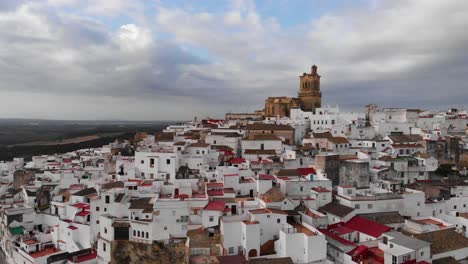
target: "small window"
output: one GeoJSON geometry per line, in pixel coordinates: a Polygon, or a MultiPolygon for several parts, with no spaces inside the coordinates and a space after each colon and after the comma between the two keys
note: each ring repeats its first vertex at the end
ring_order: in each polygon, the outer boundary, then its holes
{"type": "Polygon", "coordinates": [[[99,206],[96,206],[96,211],[100,211],[100,210],[99,206]]]}
{"type": "Polygon", "coordinates": [[[170,159],[166,159],[166,163],[167,165],[171,164],[171,160],[170,159]]]}
{"type": "Polygon", "coordinates": [[[107,234],[107,228],[105,226],[104,231],[104,233],[107,234]]]}
{"type": "Polygon", "coordinates": [[[167,226],[164,226],[164,230],[166,231],[167,230],[167,226]]]}
{"type": "Polygon", "coordinates": [[[141,160],[140,163],[143,164],[144,164],[144,160],[141,160]]]}
{"type": "Polygon", "coordinates": [[[277,223],[281,223],[281,219],[279,217],[277,220],[277,223]]]}
{"type": "Polygon", "coordinates": [[[355,204],[355,209],[360,209],[360,204],[355,204]]]}
{"type": "Polygon", "coordinates": [[[106,249],[106,245],[107,244],[103,243],[103,250],[105,253],[106,249]]]}
{"type": "Polygon", "coordinates": [[[214,216],[210,216],[209,219],[210,222],[214,222],[214,216]]]}
{"type": "Polygon", "coordinates": [[[372,204],[368,204],[368,209],[372,209],[373,205],[372,204]]]}

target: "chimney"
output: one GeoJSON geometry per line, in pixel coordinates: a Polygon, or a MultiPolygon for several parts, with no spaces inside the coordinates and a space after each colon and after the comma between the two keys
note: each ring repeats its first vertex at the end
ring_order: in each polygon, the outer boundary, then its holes
{"type": "Polygon", "coordinates": [[[312,75],[315,75],[313,76],[317,75],[317,67],[318,66],[314,65],[311,67],[311,71],[312,75]]]}

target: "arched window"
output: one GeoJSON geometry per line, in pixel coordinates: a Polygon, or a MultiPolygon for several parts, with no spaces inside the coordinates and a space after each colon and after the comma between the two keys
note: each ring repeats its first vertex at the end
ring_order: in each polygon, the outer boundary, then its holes
{"type": "Polygon", "coordinates": [[[140,237],[140,231],[137,231],[138,237],[140,237]]]}

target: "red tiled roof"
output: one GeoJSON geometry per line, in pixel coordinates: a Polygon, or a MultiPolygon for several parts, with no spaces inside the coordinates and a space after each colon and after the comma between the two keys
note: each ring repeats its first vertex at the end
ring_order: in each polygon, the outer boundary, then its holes
{"type": "Polygon", "coordinates": [[[266,208],[262,208],[260,209],[253,209],[248,211],[252,214],[266,214],[271,212],[266,208]]]}
{"type": "Polygon", "coordinates": [[[289,214],[289,213],[285,211],[277,209],[270,208],[268,209],[271,213],[276,214],[290,215],[289,214]]]}
{"type": "Polygon", "coordinates": [[[224,156],[234,156],[235,155],[233,151],[220,151],[223,152],[224,156]]]}
{"type": "Polygon", "coordinates": [[[239,174],[225,174],[222,176],[226,177],[235,176],[239,176],[239,174]]]}
{"type": "Polygon", "coordinates": [[[220,264],[238,264],[245,263],[246,261],[244,256],[242,255],[232,255],[230,256],[216,256],[216,258],[220,264]]]}
{"type": "Polygon", "coordinates": [[[334,240],[344,245],[354,245],[356,244],[341,237],[337,235],[328,230],[324,229],[319,229],[319,231],[329,238],[334,240]]]}
{"type": "Polygon", "coordinates": [[[146,180],[142,182],[138,185],[143,186],[152,186],[153,184],[154,183],[150,180],[146,180]]]}
{"type": "Polygon", "coordinates": [[[91,207],[87,204],[83,203],[78,203],[74,204],[71,206],[82,209],[84,208],[88,208],[91,207]]]}
{"type": "Polygon", "coordinates": [[[406,144],[392,144],[392,147],[395,148],[422,148],[424,147],[420,144],[415,144],[417,143],[413,144],[410,143],[406,144]]]}
{"type": "Polygon", "coordinates": [[[314,174],[315,176],[316,172],[315,168],[310,167],[308,168],[298,168],[297,171],[300,176],[305,176],[310,174],[314,174]]]}
{"type": "Polygon", "coordinates": [[[259,180],[273,180],[274,178],[274,176],[272,175],[260,174],[259,176],[259,180]]]}
{"type": "Polygon", "coordinates": [[[247,159],[241,158],[233,158],[229,160],[226,162],[233,164],[241,164],[247,161],[245,160],[247,159]]]}
{"type": "Polygon", "coordinates": [[[225,203],[220,201],[210,201],[203,209],[203,210],[214,211],[223,211],[225,207],[225,203]]]}
{"type": "Polygon", "coordinates": [[[377,238],[381,236],[382,234],[391,230],[391,228],[387,226],[378,223],[358,216],[355,216],[343,225],[346,226],[346,227],[368,235],[377,238]]]}
{"type": "Polygon", "coordinates": [[[82,184],[71,184],[69,187],[70,190],[80,190],[84,188],[84,185],[82,184]]]}
{"type": "Polygon", "coordinates": [[[341,236],[342,235],[348,234],[353,232],[356,230],[347,227],[344,225],[340,225],[342,226],[337,226],[337,227],[333,229],[334,233],[341,236]]]}
{"type": "Polygon", "coordinates": [[[223,196],[224,194],[223,190],[208,190],[207,192],[208,196],[223,196]]]}
{"type": "Polygon", "coordinates": [[[97,256],[97,252],[94,250],[93,249],[90,253],[83,255],[76,257],[78,258],[73,259],[73,257],[70,257],[68,260],[73,263],[79,263],[91,260],[96,258],[97,256]]]}
{"type": "Polygon", "coordinates": [[[366,252],[368,249],[369,248],[363,245],[359,245],[359,246],[355,248],[347,253],[349,255],[353,258],[357,258],[358,257],[362,254],[366,252]]]}
{"type": "Polygon", "coordinates": [[[75,215],[81,217],[89,215],[91,213],[88,211],[82,211],[78,213],[75,215]]]}
{"type": "Polygon", "coordinates": [[[79,229],[75,226],[71,226],[73,225],[67,227],[67,228],[72,230],[76,230],[79,229]]]}
{"type": "Polygon", "coordinates": [[[225,185],[221,182],[210,182],[206,183],[206,186],[209,188],[219,187],[223,187],[225,185]]]}
{"type": "Polygon", "coordinates": [[[323,187],[313,187],[312,190],[313,190],[320,193],[326,193],[331,191],[323,187]]]}
{"type": "Polygon", "coordinates": [[[250,225],[259,224],[259,221],[248,221],[246,220],[242,222],[245,223],[243,224],[250,225]]]}
{"type": "Polygon", "coordinates": [[[235,193],[235,190],[232,188],[224,188],[223,191],[225,193],[232,193],[230,194],[235,193]]]}
{"type": "Polygon", "coordinates": [[[32,253],[28,254],[33,258],[38,258],[46,256],[59,252],[60,250],[56,248],[45,248],[45,249],[32,253]]]}
{"type": "Polygon", "coordinates": [[[128,182],[133,182],[138,184],[136,185],[140,185],[141,184],[141,180],[137,179],[128,179],[128,182]]]}
{"type": "Polygon", "coordinates": [[[272,161],[267,159],[263,159],[261,160],[256,160],[249,162],[252,164],[256,164],[254,165],[261,164],[269,164],[274,162],[272,161]]]}
{"type": "Polygon", "coordinates": [[[24,240],[23,243],[27,245],[30,245],[39,243],[39,241],[35,239],[26,239],[28,240],[24,240]]]}
{"type": "Polygon", "coordinates": [[[248,211],[252,214],[270,214],[268,213],[279,214],[288,215],[288,212],[282,210],[269,208],[259,208],[261,209],[256,209],[250,210],[248,211]]]}

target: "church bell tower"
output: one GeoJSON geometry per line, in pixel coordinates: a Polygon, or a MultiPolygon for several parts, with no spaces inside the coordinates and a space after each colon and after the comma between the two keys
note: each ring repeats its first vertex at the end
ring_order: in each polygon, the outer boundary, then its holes
{"type": "Polygon", "coordinates": [[[300,104],[300,108],[304,111],[315,111],[315,109],[321,107],[320,75],[318,75],[317,70],[317,66],[313,65],[311,68],[311,73],[309,74],[305,73],[301,76],[299,76],[300,81],[300,85],[299,92],[298,96],[300,104]]]}

